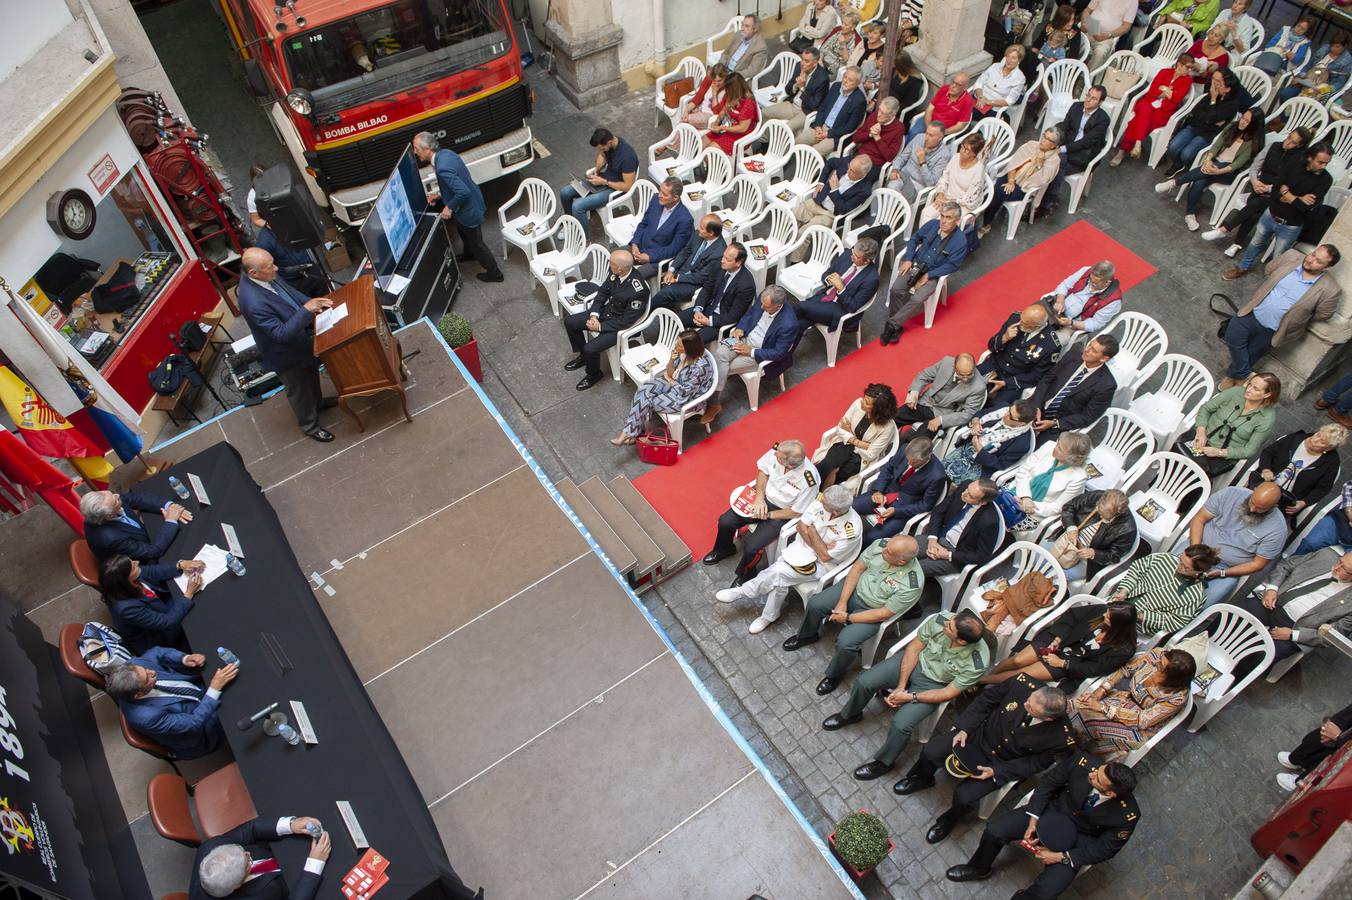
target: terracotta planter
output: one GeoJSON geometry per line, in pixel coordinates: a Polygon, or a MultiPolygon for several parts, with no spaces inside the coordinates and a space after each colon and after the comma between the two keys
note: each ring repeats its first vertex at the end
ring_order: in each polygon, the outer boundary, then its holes
{"type": "Polygon", "coordinates": [[[483,382],[482,370],[477,345],[477,339],[472,339],[466,344],[453,349],[454,353],[471,373],[478,382],[483,382]]]}
{"type": "MultiPolygon", "coordinates": [[[[873,873],[876,866],[861,870],[856,868],[848,861],[841,857],[836,847],[835,836],[834,830],[828,837],[828,843],[838,860],[855,881],[860,881],[873,873]]],[[[895,843],[889,836],[889,841],[888,856],[897,847],[895,843]]]]}

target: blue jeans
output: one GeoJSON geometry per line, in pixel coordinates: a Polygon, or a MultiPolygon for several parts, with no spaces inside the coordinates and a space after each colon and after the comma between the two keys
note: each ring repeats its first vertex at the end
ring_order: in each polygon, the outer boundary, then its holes
{"type": "Polygon", "coordinates": [[[1293,246],[1299,236],[1303,226],[1299,224],[1281,224],[1276,221],[1269,209],[1261,215],[1254,236],[1248,245],[1238,265],[1241,270],[1249,271],[1266,248],[1269,241],[1275,239],[1274,259],[1293,246]]]}
{"type": "Polygon", "coordinates": [[[1178,185],[1186,185],[1188,189],[1186,195],[1186,213],[1195,215],[1199,209],[1201,200],[1210,186],[1214,184],[1230,184],[1235,178],[1238,173],[1229,173],[1221,175],[1207,175],[1199,168],[1194,168],[1178,176],[1175,180],[1178,185]]]}
{"type": "Polygon", "coordinates": [[[1301,555],[1313,552],[1338,544],[1346,546],[1352,544],[1352,524],[1348,523],[1345,512],[1340,508],[1329,513],[1318,522],[1296,548],[1293,555],[1301,555]]]}
{"type": "Polygon", "coordinates": [[[1352,413],[1352,374],[1344,376],[1322,395],[1322,400],[1326,403],[1332,405],[1336,411],[1344,415],[1352,413]]]}
{"type": "Polygon", "coordinates": [[[1006,193],[1005,188],[1006,182],[1002,180],[996,185],[991,202],[983,214],[983,224],[992,225],[1001,208],[1005,202],[1021,200],[1025,197],[1025,193],[1021,187],[1015,186],[1012,192],[1006,193]]]}
{"type": "Polygon", "coordinates": [[[1231,362],[1227,369],[1227,376],[1233,379],[1242,380],[1252,372],[1256,363],[1270,349],[1272,338],[1275,332],[1259,323],[1253,314],[1231,317],[1224,339],[1230,352],[1231,362]]]}
{"type": "Polygon", "coordinates": [[[605,188],[594,192],[584,197],[579,197],[578,191],[570,184],[563,187],[560,193],[561,200],[564,210],[575,217],[582,226],[584,235],[589,234],[589,216],[591,212],[604,208],[608,201],[615,192],[613,189],[605,188]]]}
{"type": "Polygon", "coordinates": [[[1192,127],[1185,127],[1176,133],[1169,143],[1166,154],[1172,164],[1168,171],[1189,167],[1197,154],[1212,142],[1209,138],[1199,136],[1192,127]]]}
{"type": "Polygon", "coordinates": [[[1238,584],[1239,579],[1234,577],[1220,577],[1206,580],[1206,597],[1202,609],[1206,609],[1229,598],[1238,584]]]}

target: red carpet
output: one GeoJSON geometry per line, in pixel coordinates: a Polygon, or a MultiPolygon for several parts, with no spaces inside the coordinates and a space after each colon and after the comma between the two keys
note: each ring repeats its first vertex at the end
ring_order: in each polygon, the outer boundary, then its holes
{"type": "MultiPolygon", "coordinates": [[[[915,373],[944,355],[967,351],[978,353],[1006,317],[1050,290],[1077,267],[1105,259],[1112,259],[1125,292],[1155,273],[1157,269],[1090,224],[1080,220],[951,295],[948,305],[939,307],[932,330],[924,330],[917,315],[898,344],[883,348],[876,339],[855,351],[850,337],[842,338],[842,355],[835,368],[825,368],[781,395],[776,384],[763,384],[761,409],[736,421],[727,421],[685,453],[674,467],[655,467],[635,481],[636,486],[700,558],[713,543],[716,517],[726,509],[731,487],[752,477],[755,460],[777,439],[800,438],[812,452],[824,431],[836,424],[848,405],[870,381],[890,384],[900,400],[915,373]]],[[[735,395],[743,390],[740,379],[732,378],[727,389],[735,395]]],[[[810,331],[803,342],[821,341],[820,336],[810,331]]],[[[699,427],[694,419],[686,425],[689,432],[699,427]]],[[[1001,229],[994,230],[990,240],[1000,240],[1001,229]]]]}

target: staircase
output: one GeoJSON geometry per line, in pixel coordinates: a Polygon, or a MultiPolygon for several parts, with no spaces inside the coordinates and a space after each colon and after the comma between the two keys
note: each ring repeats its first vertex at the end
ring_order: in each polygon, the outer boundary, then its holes
{"type": "Polygon", "coordinates": [[[578,484],[567,478],[555,483],[558,490],[610,560],[638,593],[663,581],[691,563],[692,555],[690,550],[626,477],[616,476],[607,483],[595,476],[578,484]]]}

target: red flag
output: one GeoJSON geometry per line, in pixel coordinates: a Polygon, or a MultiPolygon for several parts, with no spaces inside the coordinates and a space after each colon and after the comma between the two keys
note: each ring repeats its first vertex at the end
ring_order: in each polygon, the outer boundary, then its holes
{"type": "Polygon", "coordinates": [[[6,429],[0,428],[0,472],[11,482],[28,488],[38,493],[77,534],[84,535],[84,524],[78,508],[79,498],[74,489],[72,480],[36,453],[25,443],[6,429]]]}

